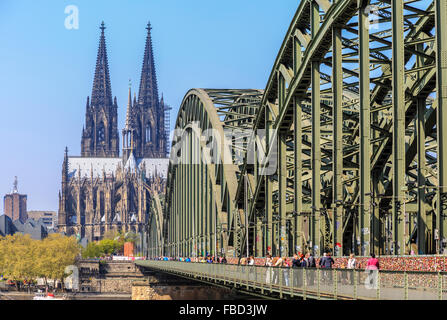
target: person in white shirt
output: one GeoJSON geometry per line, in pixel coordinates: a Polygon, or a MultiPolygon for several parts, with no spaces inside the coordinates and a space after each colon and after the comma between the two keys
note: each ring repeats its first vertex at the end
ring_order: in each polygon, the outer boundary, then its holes
{"type": "Polygon", "coordinates": [[[349,261],[348,259],[347,269],[351,269],[353,270],[349,272],[349,274],[351,285],[355,284],[354,283],[354,273],[357,266],[356,264],[356,260],[353,253],[351,253],[350,256],[349,261]]]}
{"type": "Polygon", "coordinates": [[[272,278],[271,274],[272,272],[271,268],[272,266],[272,258],[270,254],[267,254],[265,265],[266,269],[266,283],[269,284],[271,282],[272,278]]]}

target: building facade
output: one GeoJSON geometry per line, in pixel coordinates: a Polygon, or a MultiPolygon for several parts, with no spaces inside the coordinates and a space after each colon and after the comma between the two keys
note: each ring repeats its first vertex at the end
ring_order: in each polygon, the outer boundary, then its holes
{"type": "Polygon", "coordinates": [[[149,217],[150,198],[149,189],[153,185],[163,188],[165,181],[169,159],[167,157],[167,136],[164,124],[166,109],[163,99],[159,99],[152,45],[150,23],[147,27],[147,37],[140,83],[139,96],[132,99],[131,88],[129,88],[125,127],[122,131],[123,137],[123,156],[119,157],[118,108],[116,97],[112,99],[112,94],[106,46],[104,22],[100,26],[101,32],[91,97],[87,98],[85,125],[82,132],[81,145],[81,156],[69,156],[66,148],[62,169],[62,180],[59,201],[58,223],[59,231],[63,231],[68,235],[76,235],[89,241],[102,239],[105,233],[109,231],[133,232],[138,233],[143,231],[149,217]]]}
{"type": "Polygon", "coordinates": [[[4,209],[5,215],[9,217],[13,221],[19,220],[24,223],[27,219],[27,195],[21,194],[18,191],[18,181],[16,176],[15,179],[12,192],[4,196],[4,209]]]}
{"type": "Polygon", "coordinates": [[[33,219],[37,221],[41,219],[42,223],[46,226],[47,229],[53,229],[57,227],[57,212],[53,211],[29,211],[27,212],[28,218],[33,219]]]}

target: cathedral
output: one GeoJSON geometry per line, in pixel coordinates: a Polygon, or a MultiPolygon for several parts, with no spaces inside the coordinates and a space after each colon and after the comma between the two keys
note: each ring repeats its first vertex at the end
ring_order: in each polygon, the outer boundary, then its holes
{"type": "Polygon", "coordinates": [[[87,97],[85,120],[81,140],[81,156],[69,156],[66,147],[62,170],[62,180],[59,195],[58,227],[61,231],[90,241],[102,239],[105,233],[109,231],[133,232],[138,233],[143,232],[148,221],[151,198],[150,188],[164,189],[169,161],[167,157],[168,137],[168,106],[164,104],[163,97],[159,99],[151,36],[151,25],[147,25],[147,35],[138,96],[133,97],[129,86],[125,125],[122,131],[122,154],[120,158],[120,138],[118,130],[118,108],[116,96],[112,100],[112,95],[105,36],[105,27],[103,22],[100,28],[101,32],[91,97],[87,97]]]}

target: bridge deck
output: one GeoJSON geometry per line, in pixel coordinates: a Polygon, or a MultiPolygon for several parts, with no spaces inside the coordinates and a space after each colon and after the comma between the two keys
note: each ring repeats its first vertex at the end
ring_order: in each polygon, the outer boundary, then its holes
{"type": "Polygon", "coordinates": [[[140,266],[203,281],[214,284],[228,286],[267,297],[317,299],[358,299],[371,300],[375,299],[394,300],[414,299],[421,300],[430,300],[447,299],[447,294],[443,288],[447,288],[447,273],[441,272],[404,272],[394,271],[366,272],[365,270],[335,269],[330,270],[310,268],[279,268],[252,266],[243,266],[224,264],[193,263],[173,261],[157,261],[148,260],[134,262],[140,266]]]}

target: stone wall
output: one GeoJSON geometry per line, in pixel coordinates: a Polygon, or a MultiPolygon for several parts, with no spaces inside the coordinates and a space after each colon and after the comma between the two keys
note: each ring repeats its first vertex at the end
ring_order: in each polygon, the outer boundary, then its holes
{"type": "Polygon", "coordinates": [[[157,283],[142,283],[134,282],[132,286],[132,300],[221,300],[228,299],[231,295],[231,290],[226,288],[213,287],[200,284],[185,284],[181,285],[157,283]]]}
{"type": "Polygon", "coordinates": [[[130,261],[108,261],[88,260],[82,260],[78,262],[80,285],[80,290],[84,292],[109,293],[131,293],[132,289],[132,282],[138,280],[142,280],[144,276],[140,268],[136,266],[134,262],[130,261]]]}

